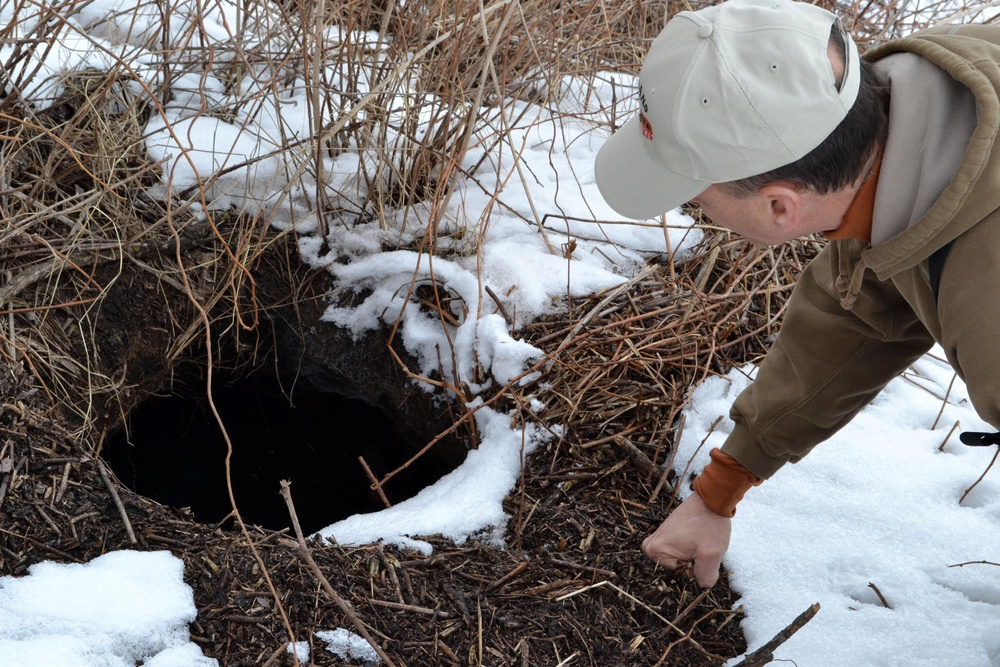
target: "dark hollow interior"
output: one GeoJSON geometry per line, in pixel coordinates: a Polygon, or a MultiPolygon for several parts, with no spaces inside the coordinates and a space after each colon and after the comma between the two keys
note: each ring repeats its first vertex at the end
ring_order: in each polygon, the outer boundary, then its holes
{"type": "MultiPolygon", "coordinates": [[[[291,526],[286,504],[280,493],[280,480],[289,480],[298,518],[307,535],[350,515],[381,510],[384,506],[358,459],[362,456],[377,478],[405,463],[424,443],[401,441],[393,427],[393,417],[381,408],[331,392],[297,389],[291,392],[271,374],[259,372],[244,376],[216,371],[213,380],[213,400],[234,445],[231,460],[232,487],[243,521],[276,530],[291,526]]],[[[171,395],[149,398],[128,415],[127,427],[108,437],[101,453],[121,482],[138,493],[171,507],[189,507],[199,522],[220,523],[232,514],[225,473],[226,442],[208,404],[203,374],[196,371],[177,382],[171,395]]],[[[389,480],[383,489],[391,502],[397,502],[413,496],[453,467],[433,455],[433,448],[403,472],[389,480]]]]}

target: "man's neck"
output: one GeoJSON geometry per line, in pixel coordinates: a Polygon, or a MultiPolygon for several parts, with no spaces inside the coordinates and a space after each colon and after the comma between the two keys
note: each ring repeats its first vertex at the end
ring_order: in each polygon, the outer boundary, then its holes
{"type": "Polygon", "coordinates": [[[868,170],[868,174],[859,187],[855,189],[855,194],[843,216],[841,223],[837,228],[824,232],[826,237],[830,239],[846,239],[851,238],[858,239],[871,243],[873,217],[875,197],[878,184],[881,165],[881,152],[875,157],[873,166],[868,170]]]}

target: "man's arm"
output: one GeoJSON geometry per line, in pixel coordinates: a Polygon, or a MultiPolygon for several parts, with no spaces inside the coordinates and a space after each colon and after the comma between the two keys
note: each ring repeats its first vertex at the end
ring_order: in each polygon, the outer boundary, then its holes
{"type": "Polygon", "coordinates": [[[769,478],[785,463],[798,461],[814,447],[840,430],[892,380],[932,347],[935,340],[891,281],[880,281],[870,269],[859,273],[860,255],[866,244],[852,241],[840,241],[829,244],[806,269],[793,290],[778,336],[759,368],[756,380],[737,397],[730,414],[736,425],[721,449],[763,480],[769,478]],[[840,302],[848,289],[857,289],[849,310],[840,302]]]}
{"type": "Polygon", "coordinates": [[[933,339],[894,286],[867,272],[852,311],[843,309],[836,286],[841,267],[855,267],[862,246],[838,242],[827,247],[807,269],[793,292],[779,337],[760,367],[756,381],[736,399],[731,415],[736,425],[720,452],[712,452],[713,461],[695,481],[696,493],[684,501],[643,544],[644,553],[660,565],[674,568],[692,561],[696,580],[704,587],[715,584],[721,559],[728,547],[733,511],[745,491],[777,471],[786,462],[799,460],[815,445],[831,436],[859,412],[891,380],[931,347],[933,339]],[[742,484],[730,465],[725,483],[717,483],[722,453],[745,474],[742,484]]]}

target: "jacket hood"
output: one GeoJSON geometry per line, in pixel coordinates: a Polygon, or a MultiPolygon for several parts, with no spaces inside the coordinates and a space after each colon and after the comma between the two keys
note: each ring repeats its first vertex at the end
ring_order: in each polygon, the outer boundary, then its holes
{"type": "Polygon", "coordinates": [[[887,241],[864,251],[863,264],[874,270],[880,280],[884,280],[923,261],[1000,207],[1000,152],[995,146],[1000,128],[1000,26],[950,26],[926,30],[909,37],[893,41],[866,53],[866,59],[876,61],[898,52],[914,53],[930,61],[972,92],[978,109],[978,121],[964,155],[949,184],[925,214],[906,229],[887,241]]]}

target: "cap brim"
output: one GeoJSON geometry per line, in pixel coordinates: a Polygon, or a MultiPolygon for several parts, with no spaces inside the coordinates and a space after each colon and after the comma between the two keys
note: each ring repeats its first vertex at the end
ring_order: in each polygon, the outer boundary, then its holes
{"type": "Polygon", "coordinates": [[[643,136],[639,124],[639,114],[635,113],[600,149],[595,160],[595,178],[599,189],[606,202],[618,213],[631,219],[646,219],[657,216],[681,205],[698,195],[711,185],[665,169],[648,155],[643,144],[646,140],[643,136]]]}

